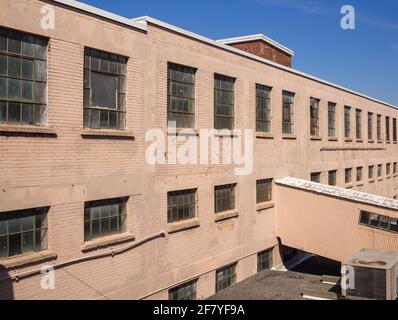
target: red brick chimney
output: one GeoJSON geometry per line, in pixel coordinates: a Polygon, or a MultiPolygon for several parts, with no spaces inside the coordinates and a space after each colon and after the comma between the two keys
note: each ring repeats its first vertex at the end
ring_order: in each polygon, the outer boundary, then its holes
{"type": "Polygon", "coordinates": [[[275,41],[261,34],[256,35],[252,35],[219,40],[217,41],[219,42],[247,52],[258,56],[277,63],[291,68],[291,59],[294,54],[294,52],[275,41]]]}

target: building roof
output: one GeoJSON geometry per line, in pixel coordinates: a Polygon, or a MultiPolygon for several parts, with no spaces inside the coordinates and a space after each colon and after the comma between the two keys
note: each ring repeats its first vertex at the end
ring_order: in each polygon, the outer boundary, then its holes
{"type": "Polygon", "coordinates": [[[246,42],[255,41],[262,41],[278,49],[291,56],[295,55],[294,54],[294,51],[286,47],[274,40],[262,34],[254,34],[256,35],[251,35],[236,37],[224,39],[217,40],[217,42],[224,44],[229,44],[227,45],[246,42]]]}
{"type": "Polygon", "coordinates": [[[297,75],[338,89],[392,108],[397,109],[397,107],[389,103],[379,100],[358,92],[308,74],[280,64],[222,43],[194,33],[172,25],[148,16],[142,16],[137,18],[129,19],[125,18],[77,1],[71,0],[52,0],[53,2],[62,4],[92,14],[132,27],[146,31],[147,31],[147,23],[150,23],[205,43],[239,55],[277,68],[297,75]]]}
{"type": "Polygon", "coordinates": [[[390,209],[398,210],[398,200],[396,200],[376,195],[343,188],[339,187],[322,184],[292,177],[287,177],[274,181],[278,184],[301,189],[303,190],[310,191],[325,195],[337,197],[345,199],[363,203],[373,205],[390,209]]]}
{"type": "Polygon", "coordinates": [[[349,265],[363,267],[382,269],[390,269],[395,266],[398,262],[398,251],[391,251],[375,249],[362,249],[351,256],[344,264],[349,265]]]}

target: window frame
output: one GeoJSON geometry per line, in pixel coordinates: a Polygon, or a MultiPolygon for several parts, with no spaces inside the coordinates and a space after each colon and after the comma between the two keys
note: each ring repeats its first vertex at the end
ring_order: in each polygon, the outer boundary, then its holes
{"type": "Polygon", "coordinates": [[[272,87],[256,83],[255,87],[256,93],[256,132],[264,132],[268,133],[272,131],[271,118],[271,95],[272,87]],[[259,94],[261,90],[264,94],[259,94]]]}
{"type": "Polygon", "coordinates": [[[357,107],[355,111],[356,123],[356,138],[357,140],[361,140],[362,138],[362,110],[358,108],[357,107]]]}
{"type": "Polygon", "coordinates": [[[237,183],[232,183],[230,184],[218,185],[214,187],[214,211],[216,214],[236,209],[236,189],[237,183]],[[220,190],[225,190],[230,191],[230,194],[227,194],[220,199],[219,199],[217,195],[220,194],[216,192],[220,190]],[[231,203],[222,204],[223,200],[231,201],[229,202],[231,203]],[[216,202],[221,201],[221,205],[220,205],[216,202]]]}
{"type": "Polygon", "coordinates": [[[333,102],[328,102],[328,137],[332,138],[335,137],[336,137],[336,108],[337,104],[333,102]]]}
{"type": "Polygon", "coordinates": [[[236,282],[237,274],[236,270],[237,266],[237,262],[235,262],[224,267],[217,269],[215,275],[216,280],[215,283],[215,291],[216,293],[221,291],[235,284],[236,282]],[[218,275],[223,273],[222,279],[218,279],[221,278],[222,277],[218,275]],[[224,276],[224,272],[229,274],[225,275],[224,276]]]}
{"type": "Polygon", "coordinates": [[[167,223],[174,223],[188,220],[193,219],[197,217],[197,211],[198,201],[197,188],[191,188],[189,189],[175,190],[167,192],[167,223]],[[176,218],[173,214],[173,209],[177,209],[177,213],[176,218]],[[183,211],[183,217],[181,216],[179,211],[181,208],[183,211]],[[183,201],[183,203],[173,204],[179,201],[183,201]],[[185,214],[186,209],[188,211],[188,215],[185,214]],[[187,196],[189,201],[185,202],[187,196]],[[192,201],[193,196],[193,203],[192,201]]]}
{"type": "Polygon", "coordinates": [[[345,168],[345,184],[351,184],[352,182],[352,168],[345,168]]]}
{"type": "Polygon", "coordinates": [[[368,112],[368,140],[372,140],[373,138],[373,114],[372,112],[368,112]]]}
{"type": "Polygon", "coordinates": [[[328,185],[332,186],[336,186],[337,184],[337,170],[329,170],[328,173],[328,185]],[[333,181],[333,183],[330,182],[333,181]]]}
{"type": "Polygon", "coordinates": [[[224,129],[233,130],[235,125],[235,86],[236,78],[228,76],[221,74],[215,73],[214,76],[214,127],[216,130],[220,130],[224,129]],[[231,122],[227,126],[223,125],[222,121],[227,121],[231,122]],[[223,109],[223,105],[225,113],[220,112],[220,109],[223,109]],[[230,84],[231,88],[229,90],[227,84],[230,84]],[[229,99],[233,102],[224,102],[229,99]]]}
{"type": "Polygon", "coordinates": [[[188,300],[197,300],[197,285],[198,279],[194,279],[194,280],[189,281],[172,288],[170,288],[168,292],[168,296],[169,300],[175,301],[188,300]]]}
{"type": "Polygon", "coordinates": [[[294,111],[295,97],[295,93],[283,89],[282,94],[282,134],[294,134],[295,130],[294,125],[295,121],[294,120],[294,111]],[[287,108],[289,112],[286,112],[286,115],[289,114],[289,119],[285,119],[285,110],[287,110],[287,108]]]}
{"type": "Polygon", "coordinates": [[[264,178],[266,179],[262,179],[256,180],[256,203],[258,204],[272,201],[273,178],[264,178]],[[263,188],[262,184],[263,185],[265,186],[263,188]],[[260,190],[258,189],[261,188],[260,190]]]}
{"type": "Polygon", "coordinates": [[[273,248],[268,248],[270,249],[267,249],[257,253],[257,273],[262,271],[271,269],[273,266],[273,248]]]}
{"type": "Polygon", "coordinates": [[[351,115],[351,107],[349,106],[344,106],[344,137],[347,139],[351,137],[351,123],[350,119],[351,115]]]}
{"type": "Polygon", "coordinates": [[[320,99],[319,99],[312,97],[310,99],[310,136],[314,137],[318,137],[320,134],[320,128],[319,124],[320,120],[320,99]]]}

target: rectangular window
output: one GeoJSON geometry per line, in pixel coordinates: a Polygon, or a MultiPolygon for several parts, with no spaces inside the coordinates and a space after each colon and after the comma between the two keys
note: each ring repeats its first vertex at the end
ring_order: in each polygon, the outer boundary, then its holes
{"type": "Polygon", "coordinates": [[[172,63],[168,63],[168,94],[167,117],[168,122],[172,121],[176,122],[176,128],[194,128],[195,124],[195,77],[196,69],[172,63]]]}
{"type": "Polygon", "coordinates": [[[126,223],[126,208],[127,198],[117,198],[111,199],[85,202],[84,223],[84,234],[85,242],[103,236],[124,232],[126,223]]]}
{"type": "Polygon", "coordinates": [[[382,177],[382,164],[379,164],[377,167],[377,175],[378,177],[382,177]]]}
{"type": "Polygon", "coordinates": [[[215,129],[228,129],[232,130],[234,127],[234,87],[235,79],[224,75],[216,74],[214,76],[214,125],[215,129]]]}
{"type": "Polygon", "coordinates": [[[359,224],[367,226],[374,228],[381,229],[385,231],[397,233],[398,231],[398,219],[386,216],[376,214],[360,210],[359,224]]]}
{"type": "Polygon", "coordinates": [[[397,172],[397,162],[394,162],[393,165],[393,174],[396,174],[397,172]]]}
{"type": "Polygon", "coordinates": [[[22,125],[34,125],[41,126],[46,125],[47,83],[47,46],[48,40],[43,38],[20,32],[0,28],[0,123],[4,123],[22,125]]]}
{"type": "Polygon", "coordinates": [[[6,258],[23,254],[42,251],[47,249],[47,218],[48,208],[37,208],[33,209],[23,210],[0,213],[0,258],[6,258]]]}
{"type": "Polygon", "coordinates": [[[336,186],[336,182],[337,170],[332,170],[328,172],[328,184],[332,186],[336,186]]]}
{"type": "Polygon", "coordinates": [[[192,219],[196,217],[196,213],[197,199],[196,195],[197,189],[187,189],[189,190],[172,191],[168,193],[168,223],[176,222],[178,221],[192,219]]]}
{"type": "Polygon", "coordinates": [[[386,116],[385,119],[386,140],[388,143],[390,140],[390,118],[386,116]]]}
{"type": "Polygon", "coordinates": [[[270,98],[271,88],[260,84],[256,84],[256,131],[261,132],[271,132],[271,107],[270,98]]]}
{"type": "Polygon", "coordinates": [[[373,179],[374,177],[374,166],[372,165],[368,167],[368,177],[369,179],[373,179]]]}
{"type": "Polygon", "coordinates": [[[393,142],[396,143],[397,141],[397,129],[396,120],[394,117],[392,120],[392,130],[393,142]]]}
{"type": "Polygon", "coordinates": [[[283,95],[282,100],[282,133],[285,134],[293,134],[294,132],[294,93],[286,91],[283,91],[282,94],[283,95]]]}
{"type": "Polygon", "coordinates": [[[264,270],[271,269],[273,265],[273,260],[272,255],[273,251],[272,249],[268,249],[257,254],[257,272],[263,271],[264,270]]]}
{"type": "Polygon", "coordinates": [[[359,223],[363,225],[369,225],[370,217],[370,213],[365,211],[360,211],[360,216],[359,223]]]}
{"type": "Polygon", "coordinates": [[[321,172],[314,172],[316,173],[311,173],[311,177],[310,178],[312,182],[320,183],[321,172]]]}
{"type": "Polygon", "coordinates": [[[361,122],[362,112],[360,109],[356,109],[356,139],[361,139],[362,137],[362,126],[361,122]]]}
{"type": "Polygon", "coordinates": [[[350,112],[351,108],[349,106],[345,106],[344,109],[344,130],[345,138],[349,138],[351,133],[350,130],[350,112]]]}
{"type": "Polygon", "coordinates": [[[196,300],[197,298],[197,279],[196,279],[180,285],[169,290],[169,300],[196,300]]]}
{"type": "Polygon", "coordinates": [[[236,283],[236,263],[217,270],[216,273],[216,292],[218,292],[226,288],[231,286],[236,283]]]}
{"type": "Polygon", "coordinates": [[[398,219],[396,218],[394,218],[390,217],[390,223],[389,230],[392,232],[398,233],[398,219]]]}
{"type": "Polygon", "coordinates": [[[363,179],[362,174],[363,168],[361,167],[357,167],[356,172],[356,180],[357,182],[361,182],[363,179]]]}
{"type": "Polygon", "coordinates": [[[310,98],[310,135],[313,136],[319,136],[319,106],[320,100],[315,98],[310,98]]]}
{"type": "Polygon", "coordinates": [[[382,137],[381,139],[382,136],[381,131],[381,115],[378,114],[377,117],[377,140],[380,141],[381,141],[382,137]]]}
{"type": "Polygon", "coordinates": [[[236,184],[227,184],[229,185],[216,186],[215,189],[215,204],[214,202],[215,208],[215,213],[231,210],[235,209],[235,190],[236,184]]]}
{"type": "Polygon", "coordinates": [[[256,195],[257,203],[267,202],[272,200],[272,179],[264,179],[260,180],[257,180],[256,185],[256,195]]]}
{"type": "Polygon", "coordinates": [[[352,182],[352,169],[350,168],[346,168],[345,171],[345,183],[348,184],[352,182]]]}
{"type": "Polygon", "coordinates": [[[85,128],[104,129],[125,129],[126,119],[126,80],[127,58],[122,56],[93,49],[85,48],[84,53],[84,108],[83,123],[85,128]]]}
{"type": "Polygon", "coordinates": [[[373,139],[373,113],[369,112],[368,113],[368,139],[371,140],[373,139]]]}
{"type": "Polygon", "coordinates": [[[391,163],[387,163],[386,166],[386,174],[388,177],[391,173],[391,163]]]}
{"type": "Polygon", "coordinates": [[[336,104],[331,102],[330,102],[328,104],[328,136],[331,137],[335,137],[336,135],[336,127],[335,129],[336,123],[336,116],[335,118],[336,112],[336,104]]]}

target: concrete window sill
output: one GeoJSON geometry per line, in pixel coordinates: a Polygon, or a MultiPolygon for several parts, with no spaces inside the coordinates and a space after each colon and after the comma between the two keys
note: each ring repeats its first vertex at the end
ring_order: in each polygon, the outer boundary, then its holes
{"type": "Polygon", "coordinates": [[[215,214],[215,221],[217,222],[229,219],[236,218],[239,216],[239,211],[235,209],[231,210],[225,211],[224,212],[220,212],[215,214]]]}
{"type": "Polygon", "coordinates": [[[348,189],[352,188],[353,186],[353,184],[351,183],[347,183],[349,184],[345,184],[345,188],[348,189]]]}
{"type": "Polygon", "coordinates": [[[294,134],[283,134],[282,137],[282,139],[293,140],[297,139],[297,136],[294,134]]]}
{"type": "Polygon", "coordinates": [[[100,138],[98,139],[105,138],[121,138],[134,140],[135,138],[134,133],[131,131],[122,130],[110,129],[91,129],[87,128],[82,130],[81,129],[80,133],[83,138],[100,138]]]}
{"type": "Polygon", "coordinates": [[[321,141],[322,139],[322,137],[320,136],[310,136],[310,140],[317,141],[321,141]]]}
{"type": "Polygon", "coordinates": [[[237,138],[238,136],[237,134],[233,132],[233,130],[226,129],[222,130],[217,130],[216,128],[214,135],[216,137],[226,137],[237,138]]]}
{"type": "Polygon", "coordinates": [[[177,128],[174,130],[170,130],[170,128],[168,128],[167,134],[171,136],[199,136],[199,133],[197,129],[191,128],[177,128]]]}
{"type": "Polygon", "coordinates": [[[389,140],[387,140],[386,143],[389,144],[392,142],[389,140]]]}
{"type": "Polygon", "coordinates": [[[136,237],[132,234],[128,232],[124,233],[111,235],[110,236],[106,236],[92,240],[85,242],[81,247],[81,251],[87,251],[104,247],[111,245],[121,243],[121,242],[134,241],[136,237]]]}
{"type": "Polygon", "coordinates": [[[397,141],[393,141],[393,144],[397,144],[397,141]]]}
{"type": "Polygon", "coordinates": [[[359,138],[358,139],[357,137],[356,142],[361,143],[363,142],[363,139],[359,138]]]}
{"type": "Polygon", "coordinates": [[[167,231],[168,233],[172,233],[189,229],[198,227],[200,226],[200,222],[198,218],[194,218],[188,220],[171,223],[167,225],[167,231]]]}
{"type": "Polygon", "coordinates": [[[345,140],[343,141],[347,142],[351,142],[354,140],[351,138],[345,138],[345,140]]]}
{"type": "Polygon", "coordinates": [[[265,139],[274,139],[274,137],[273,133],[267,132],[256,132],[256,138],[265,139]]]}
{"type": "Polygon", "coordinates": [[[257,211],[260,212],[264,210],[269,209],[274,207],[274,202],[270,201],[266,202],[260,203],[257,204],[257,211]]]}
{"type": "Polygon", "coordinates": [[[377,178],[377,181],[382,181],[384,179],[382,178],[377,178]]]}
{"type": "Polygon", "coordinates": [[[375,141],[371,139],[370,140],[369,138],[368,143],[374,143],[375,141]]]}
{"type": "Polygon", "coordinates": [[[357,186],[363,186],[364,184],[364,182],[362,181],[358,182],[357,181],[357,186]]]}
{"type": "Polygon", "coordinates": [[[380,144],[384,142],[382,140],[378,140],[378,141],[376,142],[380,144]]]}
{"type": "Polygon", "coordinates": [[[338,141],[338,138],[336,137],[330,137],[329,136],[328,141],[338,141]]]}
{"type": "Polygon", "coordinates": [[[57,133],[55,129],[51,127],[43,126],[20,125],[0,125],[0,135],[40,135],[53,137],[57,137],[57,133]]]}
{"type": "Polygon", "coordinates": [[[394,175],[393,173],[393,177],[397,177],[398,175],[396,172],[394,175]]]}
{"type": "Polygon", "coordinates": [[[391,177],[393,176],[390,175],[386,176],[386,179],[391,179],[391,177]]]}
{"type": "Polygon", "coordinates": [[[40,262],[48,260],[56,259],[57,256],[56,253],[50,250],[44,250],[46,251],[35,252],[4,259],[0,259],[0,266],[2,266],[7,269],[19,267],[28,264],[40,262]]]}
{"type": "Polygon", "coordinates": [[[371,183],[375,182],[375,179],[369,179],[369,183],[371,183]]]}

